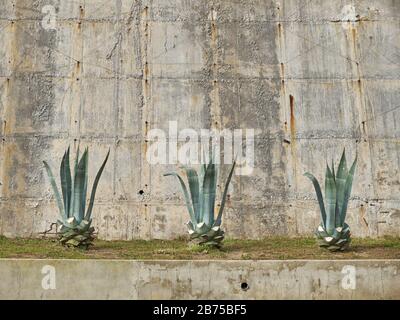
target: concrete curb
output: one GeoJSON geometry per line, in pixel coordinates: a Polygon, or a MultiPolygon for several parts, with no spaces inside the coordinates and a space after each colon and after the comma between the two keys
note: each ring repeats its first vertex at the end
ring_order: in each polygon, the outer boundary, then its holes
{"type": "Polygon", "coordinates": [[[400,299],[400,260],[262,260],[258,261],[210,260],[192,261],[186,260],[115,260],[0,259],[0,299],[216,299],[400,299]]]}

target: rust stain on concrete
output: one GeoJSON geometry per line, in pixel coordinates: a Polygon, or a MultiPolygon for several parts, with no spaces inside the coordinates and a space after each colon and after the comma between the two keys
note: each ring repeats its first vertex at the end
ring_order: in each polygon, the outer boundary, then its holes
{"type": "Polygon", "coordinates": [[[296,131],[295,124],[295,117],[294,110],[295,104],[294,106],[295,100],[294,102],[294,97],[293,95],[289,95],[290,105],[290,127],[291,137],[294,143],[296,131]]]}
{"type": "Polygon", "coordinates": [[[212,90],[210,94],[211,104],[210,108],[211,120],[211,127],[215,127],[218,128],[222,123],[221,119],[220,100],[220,90],[218,80],[218,49],[217,45],[218,39],[218,31],[214,13],[215,13],[215,9],[211,8],[211,22],[210,29],[212,62],[211,67],[212,79],[213,77],[212,84],[212,90]]]}
{"type": "Polygon", "coordinates": [[[296,131],[295,110],[295,101],[294,97],[291,93],[289,96],[290,112],[290,134],[291,138],[290,149],[292,161],[293,169],[293,177],[296,182],[297,180],[297,165],[296,144],[297,146],[296,139],[296,131]]]}

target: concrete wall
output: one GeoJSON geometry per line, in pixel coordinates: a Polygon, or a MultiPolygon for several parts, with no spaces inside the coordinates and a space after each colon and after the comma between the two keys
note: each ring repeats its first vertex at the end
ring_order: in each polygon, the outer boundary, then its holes
{"type": "Polygon", "coordinates": [[[91,180],[110,146],[112,155],[99,184],[93,222],[104,239],[172,238],[185,234],[187,217],[178,183],[171,178],[163,178],[161,174],[175,168],[171,165],[149,165],[144,156],[149,145],[145,138],[150,129],[167,128],[169,120],[177,120],[179,128],[256,128],[254,175],[235,177],[224,223],[228,236],[240,238],[259,238],[271,235],[309,235],[318,222],[318,208],[312,185],[302,174],[307,169],[322,179],[327,156],[338,161],[342,148],[346,146],[350,160],[358,150],[359,158],[348,220],[355,236],[400,235],[400,89],[400,2],[395,0],[336,0],[332,1],[282,0],[278,2],[267,0],[234,1],[224,0],[115,0],[111,1],[95,0],[3,0],[0,4],[0,115],[1,124],[0,179],[0,234],[8,236],[36,236],[56,220],[57,210],[41,162],[46,158],[55,169],[68,145],[90,146],[90,174],[91,180]],[[56,31],[42,28],[42,7],[53,4],[57,11],[56,31]]]}
{"type": "Polygon", "coordinates": [[[2,259],[0,263],[0,299],[400,299],[400,260],[385,260],[309,261],[305,260],[277,261],[138,261],[116,260],[38,260],[2,259]]]}

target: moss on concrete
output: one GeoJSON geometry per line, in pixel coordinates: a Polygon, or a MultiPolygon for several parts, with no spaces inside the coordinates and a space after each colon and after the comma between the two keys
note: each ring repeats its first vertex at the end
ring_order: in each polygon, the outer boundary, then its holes
{"type": "Polygon", "coordinates": [[[400,238],[389,237],[378,239],[365,238],[352,240],[351,248],[346,252],[340,253],[332,253],[318,247],[313,238],[283,238],[277,237],[260,240],[245,240],[227,239],[222,249],[207,249],[198,246],[188,247],[186,240],[156,240],[112,241],[96,240],[93,246],[88,251],[62,247],[57,241],[46,239],[24,239],[20,238],[10,239],[0,236],[0,258],[54,258],[77,259],[232,259],[236,260],[257,259],[265,260],[274,259],[394,259],[400,259],[400,238]]]}

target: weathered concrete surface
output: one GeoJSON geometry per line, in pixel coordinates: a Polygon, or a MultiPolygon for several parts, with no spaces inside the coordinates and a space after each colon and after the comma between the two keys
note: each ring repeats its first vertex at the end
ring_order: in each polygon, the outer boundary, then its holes
{"type": "Polygon", "coordinates": [[[336,0],[332,1],[284,0],[235,0],[116,0],[112,1],[96,0],[3,0],[0,4],[0,119],[1,123],[0,178],[0,234],[8,236],[35,236],[49,227],[57,215],[49,184],[42,168],[42,160],[47,159],[53,167],[58,166],[63,152],[69,144],[75,148],[79,142],[90,149],[92,178],[110,146],[111,156],[99,185],[94,213],[94,222],[100,237],[105,239],[172,238],[185,234],[186,215],[178,183],[161,175],[175,166],[151,166],[146,161],[146,133],[153,128],[167,128],[169,120],[177,120],[179,128],[256,128],[256,167],[252,176],[234,177],[231,198],[227,206],[224,227],[230,237],[259,238],[271,235],[309,235],[318,222],[318,209],[312,185],[302,174],[309,169],[319,178],[323,177],[326,157],[338,159],[342,147],[346,146],[350,159],[358,151],[359,159],[349,211],[349,222],[354,236],[400,235],[400,81],[400,1],[336,0]],[[56,30],[45,30],[40,23],[45,15],[41,10],[47,4],[54,5],[57,13],[56,30]]]}
{"type": "Polygon", "coordinates": [[[309,261],[305,260],[271,261],[140,261],[118,260],[36,260],[2,259],[0,263],[0,299],[400,299],[400,260],[385,260],[309,261]],[[354,282],[346,277],[351,269],[355,271],[354,282]],[[48,270],[53,267],[55,280],[48,281],[50,274],[48,270]]]}

